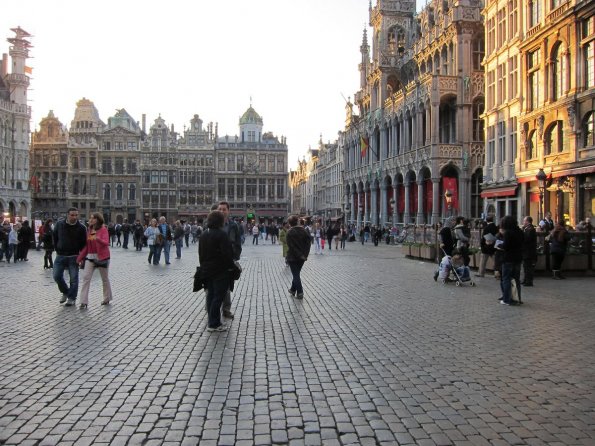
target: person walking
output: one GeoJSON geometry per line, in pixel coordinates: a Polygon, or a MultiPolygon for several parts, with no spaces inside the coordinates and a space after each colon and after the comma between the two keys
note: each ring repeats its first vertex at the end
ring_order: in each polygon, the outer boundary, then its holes
{"type": "Polygon", "coordinates": [[[341,250],[344,250],[346,245],[346,243],[348,236],[348,232],[343,224],[342,226],[341,224],[340,235],[340,246],[341,250]]]}
{"type": "Polygon", "coordinates": [[[225,217],[222,212],[216,210],[210,212],[207,218],[207,230],[200,236],[198,252],[199,253],[200,277],[206,287],[206,306],[208,317],[208,332],[221,332],[226,331],[228,327],[221,322],[221,311],[224,298],[230,286],[230,270],[235,269],[232,246],[229,236],[223,229],[225,217]]]}
{"type": "Polygon", "coordinates": [[[53,244],[57,254],[54,262],[53,277],[62,295],[59,303],[66,303],[66,306],[74,306],[77,298],[79,281],[79,266],[77,262],[77,258],[80,251],[84,248],[86,243],[87,233],[85,226],[78,221],[79,212],[77,208],[72,207],[68,209],[66,218],[58,221],[53,231],[53,244]],[[69,276],[69,285],[67,285],[64,279],[64,271],[68,268],[69,276]]]}
{"type": "Polygon", "coordinates": [[[259,230],[258,225],[254,224],[252,228],[253,242],[253,246],[254,244],[258,245],[258,240],[260,235],[260,231],[259,230]]]}
{"type": "Polygon", "coordinates": [[[571,237],[565,226],[565,222],[561,219],[554,227],[554,229],[546,239],[550,244],[550,251],[552,259],[552,270],[553,274],[552,278],[558,280],[567,278],[562,273],[562,266],[567,248],[567,245],[571,237]]]}
{"type": "Polygon", "coordinates": [[[88,297],[91,280],[95,269],[99,270],[103,286],[103,299],[100,305],[109,305],[113,297],[111,286],[109,279],[109,267],[110,253],[109,246],[110,244],[108,231],[104,224],[104,220],[102,214],[96,212],[91,214],[88,227],[86,244],[77,257],[78,264],[83,268],[81,288],[81,299],[80,308],[85,310],[88,306],[88,297]]]}
{"type": "Polygon", "coordinates": [[[119,247],[123,246],[122,245],[121,239],[122,231],[122,226],[120,223],[116,223],[115,228],[114,227],[117,240],[116,246],[119,247]]]}
{"type": "Polygon", "coordinates": [[[44,269],[53,269],[53,261],[52,257],[54,249],[52,231],[52,219],[47,219],[43,226],[43,235],[42,240],[44,252],[44,269]]]}
{"type": "Polygon", "coordinates": [[[480,251],[481,249],[479,269],[477,276],[480,277],[484,277],[487,262],[490,257],[494,258],[495,250],[495,242],[498,231],[498,226],[494,223],[494,219],[491,215],[486,218],[487,225],[484,228],[480,242],[480,251]]]}
{"type": "Polygon", "coordinates": [[[317,222],[315,225],[313,232],[314,232],[315,250],[315,254],[319,254],[322,255],[322,247],[321,242],[322,234],[322,230],[320,226],[320,223],[317,222]]]}
{"type": "Polygon", "coordinates": [[[173,239],[171,229],[169,224],[167,224],[165,216],[161,216],[159,219],[159,223],[157,227],[163,238],[161,245],[157,244],[156,247],[157,265],[160,260],[161,251],[163,251],[166,265],[170,265],[170,251],[171,243],[173,239]]]}
{"type": "Polygon", "coordinates": [[[456,217],[449,217],[444,223],[439,233],[440,247],[444,252],[448,256],[452,256],[452,252],[455,246],[455,240],[453,236],[453,229],[456,224],[456,217]]]}
{"type": "MultiPolygon", "coordinates": [[[[224,221],[223,230],[228,236],[232,247],[233,261],[239,261],[242,250],[242,246],[240,233],[240,229],[236,222],[229,218],[229,211],[230,213],[229,203],[225,201],[221,201],[218,206],[218,211],[222,213],[224,217],[224,221]]],[[[233,289],[233,280],[230,280],[229,287],[224,297],[222,308],[223,308],[223,317],[230,319],[234,319],[234,315],[231,311],[231,292],[233,289]]]]}
{"type": "Polygon", "coordinates": [[[516,219],[511,216],[504,216],[500,223],[500,231],[503,237],[502,243],[496,245],[496,249],[502,250],[502,260],[501,287],[502,295],[500,303],[506,305],[511,305],[515,304],[512,299],[512,281],[514,281],[518,295],[518,304],[522,303],[521,296],[521,286],[520,275],[522,256],[523,233],[519,227],[516,219]]]}
{"type": "Polygon", "coordinates": [[[184,222],[183,225],[184,235],[184,239],[186,247],[187,248],[189,248],[189,244],[192,227],[191,226],[188,222],[184,222]]]}
{"type": "Polygon", "coordinates": [[[4,220],[0,229],[0,261],[4,261],[4,255],[8,260],[8,235],[11,229],[10,227],[10,223],[8,220],[4,220]]]}
{"type": "MultiPolygon", "coordinates": [[[[144,230],[144,235],[147,239],[147,244],[149,248],[149,252],[148,261],[149,264],[157,265],[159,263],[159,259],[156,254],[156,243],[161,243],[161,237],[157,228],[157,220],[154,218],[150,220],[150,225],[144,230]],[[157,235],[159,234],[159,240],[157,235]]],[[[139,243],[142,247],[142,241],[139,241],[139,243]]]]}
{"type": "Polygon", "coordinates": [[[534,273],[534,269],[537,262],[537,241],[536,230],[533,224],[533,220],[531,216],[526,216],[523,220],[523,225],[522,229],[523,233],[523,241],[522,252],[524,276],[522,284],[526,287],[529,287],[533,286],[534,273]]]}
{"type": "Polygon", "coordinates": [[[6,255],[7,263],[10,263],[11,256],[13,256],[13,260],[16,264],[17,258],[17,249],[19,241],[18,240],[18,231],[20,224],[16,222],[12,227],[12,229],[8,223],[8,247],[6,255]]]}
{"type": "Polygon", "coordinates": [[[464,217],[460,216],[456,218],[454,229],[455,238],[457,242],[456,247],[461,255],[463,256],[465,266],[468,266],[470,262],[469,248],[470,240],[470,231],[467,222],[464,217]]]}
{"type": "Polygon", "coordinates": [[[185,236],[185,232],[184,227],[178,219],[174,224],[173,238],[176,249],[176,259],[181,259],[181,255],[185,236]]]}
{"type": "Polygon", "coordinates": [[[299,299],[303,299],[304,295],[301,279],[301,271],[303,266],[309,255],[311,244],[311,238],[303,227],[298,225],[299,220],[297,216],[293,215],[287,220],[290,227],[287,233],[287,240],[288,250],[286,259],[292,274],[292,283],[289,289],[290,295],[299,299]]]}
{"type": "Polygon", "coordinates": [[[28,252],[30,248],[31,241],[34,240],[34,234],[28,220],[22,222],[19,232],[18,230],[18,240],[19,242],[17,251],[19,260],[24,261],[28,261],[28,252]]]}
{"type": "Polygon", "coordinates": [[[127,219],[124,219],[124,223],[122,224],[121,231],[123,235],[123,241],[122,248],[124,249],[128,249],[129,238],[131,230],[132,229],[130,224],[129,224],[127,219]]]}
{"type": "Polygon", "coordinates": [[[136,251],[142,251],[143,244],[144,228],[142,224],[141,224],[139,220],[137,220],[134,225],[133,228],[133,240],[136,251]]]}
{"type": "Polygon", "coordinates": [[[332,243],[334,235],[335,235],[334,230],[334,229],[330,223],[326,229],[325,234],[329,251],[329,253],[332,249],[332,243]]]}

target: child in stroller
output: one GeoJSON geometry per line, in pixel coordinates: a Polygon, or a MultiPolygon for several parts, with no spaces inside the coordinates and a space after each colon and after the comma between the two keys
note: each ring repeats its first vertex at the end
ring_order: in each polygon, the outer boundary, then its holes
{"type": "Polygon", "coordinates": [[[436,281],[439,279],[444,284],[448,282],[455,282],[455,286],[460,286],[462,283],[467,282],[472,286],[476,285],[471,279],[470,271],[469,267],[464,265],[464,259],[460,252],[455,248],[452,253],[452,256],[448,256],[443,250],[444,256],[441,261],[438,270],[434,274],[434,280],[436,281]]]}

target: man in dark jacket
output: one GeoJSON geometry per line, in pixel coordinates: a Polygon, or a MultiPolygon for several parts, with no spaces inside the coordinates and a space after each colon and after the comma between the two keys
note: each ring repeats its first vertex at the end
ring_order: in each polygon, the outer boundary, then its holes
{"type": "Polygon", "coordinates": [[[232,249],[229,237],[223,229],[224,221],[224,216],[222,212],[216,210],[210,212],[207,218],[208,231],[204,231],[200,238],[199,247],[200,276],[204,283],[206,290],[206,307],[208,315],[208,332],[219,332],[227,330],[227,326],[223,324],[220,317],[222,304],[226,293],[229,289],[230,277],[230,271],[235,267],[232,249]]]}
{"type": "Polygon", "coordinates": [[[286,236],[286,240],[288,248],[286,260],[289,265],[293,278],[291,287],[289,289],[290,295],[303,300],[303,289],[300,274],[303,266],[309,254],[311,245],[311,237],[303,227],[298,225],[299,220],[297,216],[293,215],[288,218],[290,228],[286,236]]]}
{"type": "Polygon", "coordinates": [[[79,253],[84,247],[86,243],[86,229],[84,225],[78,221],[78,217],[79,213],[77,208],[69,208],[66,219],[60,220],[57,222],[53,231],[53,242],[57,255],[54,262],[53,277],[59,288],[62,295],[60,303],[66,302],[66,306],[75,306],[78,291],[78,282],[79,266],[76,260],[79,253]],[[64,271],[66,268],[69,272],[70,283],[68,287],[64,279],[64,271]]]}
{"type": "Polygon", "coordinates": [[[128,245],[130,233],[132,228],[127,219],[124,219],[124,223],[122,225],[121,229],[123,236],[123,243],[122,248],[124,249],[128,249],[128,245]]]}
{"type": "MultiPolygon", "coordinates": [[[[227,233],[232,246],[233,259],[237,261],[240,259],[242,248],[240,229],[237,223],[229,218],[229,211],[230,213],[229,203],[225,201],[221,201],[217,206],[217,210],[223,213],[224,217],[224,223],[223,230],[227,233]]],[[[234,319],[234,315],[231,311],[231,291],[233,288],[233,283],[232,281],[223,301],[223,317],[230,319],[234,319]]]]}
{"type": "Polygon", "coordinates": [[[496,244],[496,249],[500,249],[503,253],[502,260],[501,286],[502,296],[501,304],[510,305],[515,303],[512,299],[512,282],[514,279],[518,295],[518,303],[521,303],[521,291],[520,274],[522,258],[523,233],[519,227],[516,219],[511,216],[506,216],[501,219],[500,231],[503,235],[503,240],[501,244],[496,244]]]}
{"type": "Polygon", "coordinates": [[[533,286],[534,269],[537,262],[537,243],[536,230],[533,224],[533,220],[531,216],[526,216],[523,221],[523,225],[522,229],[524,238],[523,239],[522,253],[524,274],[524,280],[521,285],[528,286],[533,286]]]}

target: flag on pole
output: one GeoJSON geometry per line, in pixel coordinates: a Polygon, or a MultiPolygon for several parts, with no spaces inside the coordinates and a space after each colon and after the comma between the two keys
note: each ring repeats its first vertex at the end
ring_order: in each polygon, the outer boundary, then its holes
{"type": "Polygon", "coordinates": [[[28,66],[25,66],[24,68],[24,72],[27,74],[32,74],[32,72],[33,68],[28,66]]]}
{"type": "Polygon", "coordinates": [[[361,152],[361,157],[363,158],[366,156],[368,148],[369,143],[368,139],[363,137],[364,136],[360,136],[361,152]]]}

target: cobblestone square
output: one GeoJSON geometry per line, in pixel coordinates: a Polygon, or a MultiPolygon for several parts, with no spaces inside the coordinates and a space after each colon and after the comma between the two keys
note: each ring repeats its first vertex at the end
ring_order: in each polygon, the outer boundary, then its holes
{"type": "Polygon", "coordinates": [[[235,317],[227,333],[207,333],[203,291],[192,294],[192,276],[197,263],[196,244],[183,249],[182,259],[155,266],[147,264],[147,252],[112,248],[111,280],[114,293],[113,306],[101,306],[101,283],[97,274],[93,281],[88,310],[59,305],[60,294],[49,271],[43,271],[42,253],[30,251],[30,261],[13,264],[0,263],[0,444],[11,445],[193,445],[360,445],[595,445],[595,314],[592,278],[572,277],[562,282],[539,276],[533,288],[523,288],[523,307],[498,305],[499,283],[492,278],[478,279],[477,287],[444,286],[431,280],[435,265],[404,258],[395,246],[348,243],[346,251],[325,250],[323,255],[311,255],[303,269],[305,300],[294,300],[287,292],[291,279],[277,245],[251,245],[248,238],[242,255],[243,275],[232,296],[235,317]]]}

